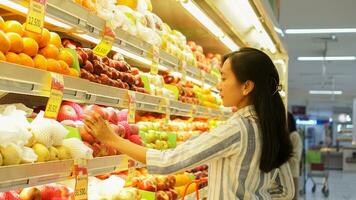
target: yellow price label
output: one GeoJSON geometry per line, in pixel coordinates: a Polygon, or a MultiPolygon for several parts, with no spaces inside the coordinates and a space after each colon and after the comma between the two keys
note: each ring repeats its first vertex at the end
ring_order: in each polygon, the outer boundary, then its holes
{"type": "Polygon", "coordinates": [[[87,165],[87,161],[83,159],[79,159],[74,161],[74,175],[75,179],[74,198],[76,200],[87,200],[88,196],[88,176],[87,165]]]}
{"type": "Polygon", "coordinates": [[[129,102],[128,115],[128,123],[135,123],[136,104],[136,99],[135,92],[133,91],[128,90],[128,98],[129,102]]]}
{"type": "Polygon", "coordinates": [[[116,165],[115,171],[123,171],[128,169],[128,158],[127,156],[123,156],[118,165],[117,167],[116,165]]]}
{"type": "Polygon", "coordinates": [[[44,26],[45,13],[46,7],[46,0],[30,0],[29,5],[28,14],[27,14],[25,30],[36,33],[41,34],[44,26]]]}
{"type": "Polygon", "coordinates": [[[49,118],[56,119],[58,114],[63,97],[64,84],[63,77],[61,74],[53,73],[51,71],[51,88],[49,98],[46,107],[44,116],[47,118],[49,118]]]}
{"type": "Polygon", "coordinates": [[[113,37],[109,36],[103,36],[102,40],[97,45],[93,50],[93,53],[99,56],[104,57],[111,51],[113,45],[114,39],[113,37]]]}
{"type": "Polygon", "coordinates": [[[151,66],[150,73],[154,75],[158,74],[159,57],[159,47],[157,46],[153,46],[152,49],[152,62],[151,66]]]}

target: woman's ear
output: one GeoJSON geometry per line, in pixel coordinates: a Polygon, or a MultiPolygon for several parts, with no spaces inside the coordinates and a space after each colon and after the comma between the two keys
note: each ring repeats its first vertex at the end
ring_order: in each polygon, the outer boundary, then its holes
{"type": "Polygon", "coordinates": [[[255,85],[253,81],[247,80],[244,84],[243,88],[243,92],[241,93],[245,96],[248,96],[253,90],[255,85]]]}

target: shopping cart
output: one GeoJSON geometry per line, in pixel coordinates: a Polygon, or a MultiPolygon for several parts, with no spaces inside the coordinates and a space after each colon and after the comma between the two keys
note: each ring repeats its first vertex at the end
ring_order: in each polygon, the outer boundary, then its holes
{"type": "Polygon", "coordinates": [[[325,197],[329,197],[329,190],[328,183],[329,173],[327,169],[326,171],[325,164],[325,158],[323,158],[321,153],[320,150],[313,149],[309,149],[307,152],[306,156],[307,166],[307,176],[306,183],[310,178],[313,184],[312,190],[313,194],[317,189],[317,185],[321,185],[323,186],[321,191],[325,197]],[[322,178],[322,182],[317,182],[315,178],[322,178]]]}

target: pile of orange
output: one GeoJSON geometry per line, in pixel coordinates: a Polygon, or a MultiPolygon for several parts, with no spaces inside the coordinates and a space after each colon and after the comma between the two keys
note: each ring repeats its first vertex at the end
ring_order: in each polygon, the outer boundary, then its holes
{"type": "Polygon", "coordinates": [[[33,33],[25,30],[23,25],[17,21],[11,20],[5,22],[0,15],[0,61],[6,61],[8,62],[27,66],[73,76],[79,76],[79,73],[71,67],[73,63],[73,56],[69,53],[65,51],[61,51],[62,45],[60,36],[57,33],[51,32],[44,28],[41,34],[33,33]]]}

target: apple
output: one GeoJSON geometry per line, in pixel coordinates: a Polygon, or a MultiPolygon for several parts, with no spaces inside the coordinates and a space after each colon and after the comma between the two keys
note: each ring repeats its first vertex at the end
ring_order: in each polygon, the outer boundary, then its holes
{"type": "Polygon", "coordinates": [[[142,143],[141,139],[139,135],[131,135],[129,138],[130,141],[136,144],[141,145],[142,145],[142,143]]]}
{"type": "Polygon", "coordinates": [[[84,109],[84,114],[91,114],[89,113],[93,112],[100,114],[106,121],[108,119],[108,115],[107,114],[103,109],[102,107],[95,105],[88,105],[90,106],[85,106],[84,109]]]}
{"type": "Polygon", "coordinates": [[[120,125],[113,124],[110,124],[111,127],[114,132],[114,133],[123,138],[125,137],[125,129],[122,125],[118,124],[120,125]]]}
{"type": "Polygon", "coordinates": [[[160,132],[159,137],[160,140],[167,141],[168,139],[168,133],[166,132],[160,132]]]}
{"type": "Polygon", "coordinates": [[[123,55],[117,52],[117,53],[114,54],[112,58],[112,59],[117,61],[124,60],[124,59],[123,55]]]}
{"type": "Polygon", "coordinates": [[[41,200],[41,191],[38,189],[34,187],[30,187],[32,188],[25,188],[21,191],[20,196],[21,199],[24,200],[41,200]]]}
{"type": "Polygon", "coordinates": [[[78,116],[76,112],[73,107],[72,107],[68,105],[62,105],[60,108],[57,118],[58,121],[60,122],[64,120],[72,120],[74,121],[78,119],[78,116]]]}
{"type": "Polygon", "coordinates": [[[145,136],[146,143],[151,143],[155,141],[156,139],[156,135],[155,131],[151,130],[149,130],[145,136]]]}
{"type": "Polygon", "coordinates": [[[127,121],[128,111],[128,109],[124,109],[122,110],[117,113],[118,115],[118,120],[121,121],[127,121]]]}
{"type": "Polygon", "coordinates": [[[94,143],[93,145],[92,143],[93,155],[94,157],[98,157],[100,152],[100,145],[98,143],[94,143]]]}
{"type": "Polygon", "coordinates": [[[135,67],[131,68],[131,74],[134,75],[138,75],[139,73],[139,69],[135,67]]]}
{"type": "Polygon", "coordinates": [[[83,69],[87,70],[88,72],[93,73],[94,72],[94,68],[92,63],[88,60],[87,59],[83,66],[83,69]]]}
{"type": "Polygon", "coordinates": [[[60,198],[62,197],[61,192],[62,191],[58,188],[53,186],[45,185],[40,188],[41,192],[41,194],[42,200],[52,200],[56,198],[60,198]]]}
{"type": "Polygon", "coordinates": [[[165,191],[158,191],[156,194],[156,200],[169,200],[169,197],[165,191]]]}
{"type": "Polygon", "coordinates": [[[83,109],[79,104],[72,102],[66,101],[61,104],[63,105],[68,105],[72,107],[75,111],[77,113],[78,119],[79,120],[81,120],[83,117],[83,109]]]}
{"type": "Polygon", "coordinates": [[[13,191],[8,191],[10,192],[4,192],[0,193],[0,199],[3,200],[21,200],[20,195],[13,191]]]}
{"type": "Polygon", "coordinates": [[[137,188],[143,190],[147,191],[156,192],[157,190],[157,188],[151,180],[144,180],[138,184],[137,188]]]}
{"type": "Polygon", "coordinates": [[[104,109],[108,115],[109,122],[114,123],[112,124],[117,124],[119,120],[118,119],[117,112],[116,114],[116,109],[115,109],[111,107],[108,107],[104,109]]]}
{"type": "Polygon", "coordinates": [[[170,193],[171,191],[172,196],[172,200],[177,200],[178,198],[178,192],[174,189],[169,189],[170,193]]]}
{"type": "Polygon", "coordinates": [[[104,156],[108,156],[109,154],[108,150],[108,146],[104,144],[101,143],[100,146],[100,151],[98,155],[100,157],[104,156]]]}
{"type": "Polygon", "coordinates": [[[123,126],[125,130],[125,137],[123,138],[128,139],[129,139],[129,138],[131,134],[130,129],[130,125],[125,121],[120,121],[118,124],[123,126]]]}
{"type": "Polygon", "coordinates": [[[139,127],[135,124],[129,124],[130,128],[130,131],[131,135],[138,135],[139,133],[139,127]]]}
{"type": "Polygon", "coordinates": [[[81,127],[80,130],[80,135],[82,140],[89,143],[89,144],[93,144],[95,139],[94,138],[91,134],[92,133],[88,133],[86,129],[83,127],[81,127]]]}

